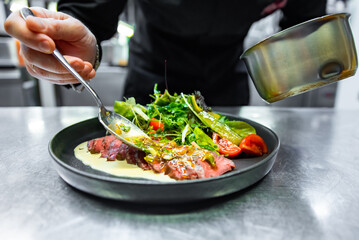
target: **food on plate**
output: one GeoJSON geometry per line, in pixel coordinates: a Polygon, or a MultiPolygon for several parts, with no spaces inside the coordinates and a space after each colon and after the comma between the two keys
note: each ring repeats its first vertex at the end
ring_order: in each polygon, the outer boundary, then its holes
{"type": "Polygon", "coordinates": [[[88,142],[87,141],[80,144],[75,148],[74,153],[76,158],[80,160],[83,164],[87,165],[92,168],[106,173],[120,177],[141,178],[163,182],[175,182],[176,180],[171,178],[163,173],[159,174],[155,174],[154,170],[147,170],[145,171],[141,168],[134,164],[130,164],[125,161],[120,161],[118,160],[114,161],[110,161],[106,159],[108,158],[101,157],[101,153],[93,153],[89,152],[87,146],[88,142]]]}
{"type": "MultiPolygon", "coordinates": [[[[166,89],[163,94],[154,87],[153,102],[144,106],[137,104],[134,98],[130,98],[123,101],[115,101],[114,110],[134,123],[146,133],[150,138],[138,137],[134,140],[135,144],[146,150],[142,151],[127,145],[120,140],[111,135],[89,140],[81,149],[86,149],[88,155],[94,154],[106,162],[125,162],[131,165],[136,166],[144,172],[148,171],[157,174],[161,174],[176,180],[198,179],[219,176],[234,169],[235,165],[233,158],[239,159],[243,157],[261,156],[268,153],[267,145],[250,124],[242,121],[232,120],[220,114],[214,112],[205,104],[204,99],[199,92],[190,95],[182,94],[170,94],[166,89]]],[[[127,132],[131,129],[120,129],[127,132]]]]}

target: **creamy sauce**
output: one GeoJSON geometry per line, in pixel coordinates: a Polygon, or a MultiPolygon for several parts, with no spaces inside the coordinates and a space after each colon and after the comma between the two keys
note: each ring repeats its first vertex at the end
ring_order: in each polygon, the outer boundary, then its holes
{"type": "Polygon", "coordinates": [[[117,176],[121,177],[142,178],[164,182],[174,182],[177,181],[162,173],[160,174],[155,172],[151,170],[147,170],[145,171],[136,165],[129,164],[125,161],[109,161],[105,158],[101,158],[101,154],[99,153],[95,154],[91,154],[88,150],[87,145],[87,141],[78,145],[74,150],[75,157],[81,161],[86,165],[90,166],[91,168],[111,174],[117,176]]]}

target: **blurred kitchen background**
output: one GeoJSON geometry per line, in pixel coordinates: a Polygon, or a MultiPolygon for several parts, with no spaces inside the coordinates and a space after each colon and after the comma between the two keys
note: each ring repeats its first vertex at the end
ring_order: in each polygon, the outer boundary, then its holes
{"type": "MultiPolygon", "coordinates": [[[[30,6],[40,6],[56,11],[57,4],[55,0],[0,0],[0,106],[84,106],[95,105],[94,99],[85,91],[80,94],[72,90],[35,79],[28,74],[17,58],[17,41],[7,35],[3,27],[4,21],[11,11],[30,6]]],[[[115,100],[121,100],[124,82],[127,71],[126,67],[128,56],[128,41],[133,34],[134,24],[134,17],[137,11],[133,0],[128,0],[127,7],[119,19],[118,32],[113,38],[102,43],[103,53],[102,61],[95,78],[91,80],[91,84],[100,96],[105,105],[112,106],[115,100]]],[[[266,104],[260,97],[251,83],[251,96],[250,105],[254,106],[299,107],[325,107],[343,109],[359,109],[359,73],[352,77],[336,83],[293,97],[271,104],[266,104]]],[[[246,49],[274,33],[279,31],[278,24],[282,12],[278,11],[253,25],[244,43],[246,49]]],[[[350,21],[356,43],[359,47],[359,0],[328,0],[327,9],[328,14],[342,12],[347,12],[351,14],[350,21]]]]}

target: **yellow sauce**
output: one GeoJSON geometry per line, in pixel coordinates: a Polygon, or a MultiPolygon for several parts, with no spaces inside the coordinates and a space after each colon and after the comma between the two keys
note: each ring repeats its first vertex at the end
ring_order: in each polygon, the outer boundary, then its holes
{"type": "Polygon", "coordinates": [[[129,164],[125,161],[109,161],[105,158],[101,158],[99,153],[95,154],[91,154],[88,150],[87,145],[87,141],[78,145],[74,150],[75,157],[81,161],[86,165],[90,166],[91,168],[111,174],[117,176],[121,177],[142,178],[164,182],[174,182],[177,181],[162,173],[160,174],[155,172],[151,170],[147,170],[145,171],[136,165],[129,164]]]}

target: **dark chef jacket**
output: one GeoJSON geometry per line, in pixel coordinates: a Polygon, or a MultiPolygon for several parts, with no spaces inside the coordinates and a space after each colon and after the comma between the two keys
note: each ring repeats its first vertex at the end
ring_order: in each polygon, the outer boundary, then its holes
{"type": "MultiPolygon", "coordinates": [[[[165,90],[165,59],[167,63],[167,84],[169,92],[190,93],[199,90],[205,98],[207,104],[213,106],[247,105],[249,101],[248,78],[243,63],[239,58],[243,51],[243,41],[252,23],[281,8],[283,12],[283,17],[280,23],[282,29],[315,17],[325,15],[326,0],[246,0],[135,0],[136,12],[135,32],[129,43],[129,57],[128,74],[124,93],[125,97],[135,97],[138,102],[144,104],[150,101],[149,94],[153,93],[154,84],[158,83],[159,90],[165,90]]],[[[94,34],[99,42],[111,38],[116,32],[119,14],[123,11],[126,1],[116,0],[60,0],[58,4],[58,10],[71,15],[82,21],[94,34]]]]}

